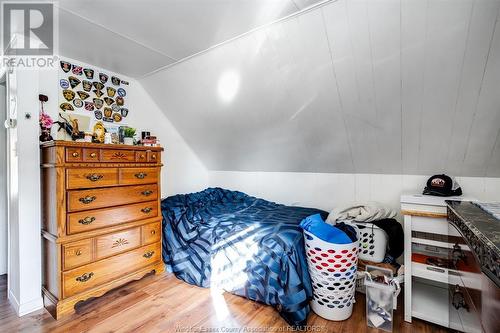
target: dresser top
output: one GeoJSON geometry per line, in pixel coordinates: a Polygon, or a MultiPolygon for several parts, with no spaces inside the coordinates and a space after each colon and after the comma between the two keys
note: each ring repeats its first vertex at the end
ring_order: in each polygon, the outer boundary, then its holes
{"type": "Polygon", "coordinates": [[[429,195],[418,194],[412,193],[414,194],[402,194],[400,200],[401,203],[415,204],[424,205],[438,206],[447,207],[446,200],[467,201],[473,201],[473,198],[461,196],[442,197],[429,195]]]}
{"type": "Polygon", "coordinates": [[[164,151],[163,147],[155,147],[135,145],[113,144],[90,143],[86,142],[78,142],[70,141],[56,140],[54,141],[50,141],[41,143],[39,147],[44,148],[57,146],[64,147],[71,147],[94,148],[103,148],[114,149],[135,150],[164,151]]]}
{"type": "Polygon", "coordinates": [[[500,221],[479,207],[475,204],[471,202],[447,200],[448,210],[448,220],[456,226],[460,231],[468,245],[476,256],[481,265],[482,269],[497,285],[500,289],[500,221]]]}

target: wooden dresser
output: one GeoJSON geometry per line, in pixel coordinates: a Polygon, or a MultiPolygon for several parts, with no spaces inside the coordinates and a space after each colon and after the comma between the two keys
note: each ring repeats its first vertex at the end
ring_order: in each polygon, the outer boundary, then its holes
{"type": "Polygon", "coordinates": [[[43,267],[43,293],[45,306],[57,319],[74,312],[74,306],[78,302],[102,295],[108,291],[132,280],[139,279],[149,272],[160,272],[164,270],[161,253],[161,229],[160,192],[161,147],[148,147],[55,141],[41,144],[42,225],[43,267]]]}

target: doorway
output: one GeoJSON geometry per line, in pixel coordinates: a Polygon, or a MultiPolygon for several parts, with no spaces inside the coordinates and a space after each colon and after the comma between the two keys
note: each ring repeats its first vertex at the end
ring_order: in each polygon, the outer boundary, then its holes
{"type": "Polygon", "coordinates": [[[0,275],[3,275],[7,273],[8,267],[7,261],[8,261],[8,238],[7,199],[7,162],[6,164],[7,156],[7,130],[4,124],[7,117],[7,111],[6,94],[7,96],[5,74],[0,74],[0,161],[1,165],[0,170],[0,275]]]}

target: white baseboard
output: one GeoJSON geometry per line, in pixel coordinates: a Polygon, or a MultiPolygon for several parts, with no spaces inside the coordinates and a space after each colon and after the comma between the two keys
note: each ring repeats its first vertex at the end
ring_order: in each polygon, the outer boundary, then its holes
{"type": "Polygon", "coordinates": [[[20,317],[43,308],[43,299],[40,295],[40,297],[24,303],[22,304],[21,305],[13,293],[9,290],[8,297],[9,301],[14,308],[18,316],[20,317]]]}

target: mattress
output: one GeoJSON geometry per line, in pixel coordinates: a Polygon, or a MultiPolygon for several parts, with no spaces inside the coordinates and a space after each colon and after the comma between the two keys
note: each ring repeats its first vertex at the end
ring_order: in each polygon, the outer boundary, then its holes
{"type": "Polygon", "coordinates": [[[184,195],[176,195],[162,200],[163,230],[163,258],[169,269],[180,279],[191,284],[223,290],[260,302],[274,306],[288,323],[295,326],[305,325],[309,311],[309,302],[312,296],[312,289],[305,256],[303,236],[299,224],[302,219],[313,214],[320,213],[325,219],[328,213],[316,209],[286,206],[250,196],[240,192],[216,188],[210,188],[201,192],[184,195]]]}

